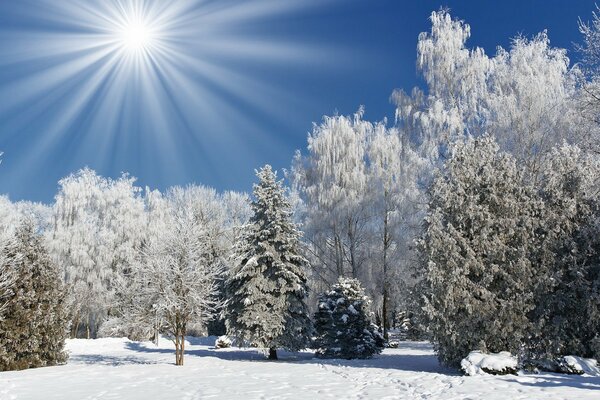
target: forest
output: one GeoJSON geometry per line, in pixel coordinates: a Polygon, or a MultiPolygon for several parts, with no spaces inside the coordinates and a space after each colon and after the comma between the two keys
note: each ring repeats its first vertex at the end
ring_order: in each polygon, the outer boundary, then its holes
{"type": "Polygon", "coordinates": [[[176,344],[176,365],[184,365],[186,336],[227,335],[237,346],[262,348],[269,359],[278,359],[278,350],[294,351],[310,348],[321,358],[371,358],[393,343],[392,332],[408,339],[431,341],[441,365],[458,369],[473,350],[487,354],[509,352],[523,368],[553,361],[557,370],[567,355],[600,360],[600,14],[593,14],[590,22],[580,21],[579,63],[571,63],[566,50],[552,46],[547,31],[531,37],[516,36],[507,50],[499,46],[493,55],[469,46],[470,26],[443,9],[431,13],[431,30],[418,36],[416,65],[423,84],[410,90],[395,89],[390,98],[396,120],[367,121],[362,106],[352,115],[330,115],[313,124],[305,149],[298,150],[288,169],[276,172],[268,164],[257,169],[253,193],[223,192],[201,185],[176,186],[163,191],[138,186],[133,176],[103,177],[87,167],[61,179],[52,205],[0,198],[0,372],[66,363],[65,338],[125,337],[142,341],[167,336],[176,344]]]}

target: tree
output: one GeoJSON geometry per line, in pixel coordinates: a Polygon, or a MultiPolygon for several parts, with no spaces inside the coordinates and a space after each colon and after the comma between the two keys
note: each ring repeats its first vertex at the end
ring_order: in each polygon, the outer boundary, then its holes
{"type": "Polygon", "coordinates": [[[135,260],[142,242],[145,222],[144,204],[139,195],[140,189],[134,186],[135,179],[125,175],[116,180],[100,177],[92,170],[86,168],[59,181],[60,189],[55,199],[52,228],[47,233],[48,245],[54,261],[63,268],[65,282],[68,289],[69,310],[71,315],[72,325],[71,337],[76,337],[82,325],[85,329],[86,338],[93,337],[106,317],[110,315],[114,304],[114,296],[119,281],[135,260]]]}
{"type": "Polygon", "coordinates": [[[532,344],[531,354],[538,357],[552,357],[575,354],[586,357],[594,357],[598,355],[600,316],[598,312],[600,302],[599,279],[600,274],[599,233],[600,204],[597,199],[597,181],[600,176],[600,170],[596,161],[577,147],[565,145],[553,150],[543,166],[540,188],[540,194],[544,202],[544,209],[540,216],[540,236],[544,237],[537,259],[537,264],[545,267],[549,285],[537,295],[535,312],[531,315],[539,330],[532,344]]]}
{"type": "Polygon", "coordinates": [[[16,278],[9,297],[4,319],[0,325],[0,370],[21,369],[59,364],[66,361],[68,355],[63,351],[65,338],[67,334],[67,319],[64,307],[64,292],[58,268],[51,260],[42,242],[42,238],[34,232],[33,224],[25,222],[16,231],[14,241],[4,250],[6,263],[12,264],[16,278]]]}
{"type": "Polygon", "coordinates": [[[533,310],[535,287],[544,281],[544,275],[539,276],[532,255],[537,247],[535,235],[540,205],[532,189],[525,184],[513,157],[501,151],[492,138],[485,136],[454,146],[442,172],[435,178],[429,192],[429,207],[424,235],[420,243],[423,272],[426,290],[424,305],[426,322],[440,360],[444,364],[457,366],[464,357],[474,350],[486,352],[508,351],[518,355],[533,329],[527,315],[533,310]]]}
{"type": "Polygon", "coordinates": [[[317,357],[326,358],[343,358],[347,359],[362,358],[369,358],[376,354],[380,353],[382,349],[383,339],[374,327],[369,318],[368,308],[370,301],[364,292],[358,280],[347,278],[340,278],[337,284],[333,286],[331,290],[319,296],[318,309],[314,316],[316,336],[314,343],[317,357]]]}
{"type": "Polygon", "coordinates": [[[308,293],[306,271],[309,262],[301,255],[299,242],[301,234],[292,220],[291,207],[285,196],[283,187],[270,166],[266,165],[257,172],[259,183],[254,185],[254,200],[252,204],[253,215],[241,238],[239,247],[226,283],[228,299],[225,309],[227,333],[234,336],[239,344],[250,343],[260,347],[269,349],[269,359],[277,359],[276,349],[281,347],[290,350],[298,350],[306,347],[312,330],[310,319],[305,301],[308,293]]]}
{"type": "Polygon", "coordinates": [[[187,188],[174,187],[166,195],[167,212],[165,228],[149,239],[139,262],[135,264],[132,280],[138,293],[133,295],[128,317],[134,316],[150,325],[157,319],[161,328],[172,337],[176,348],[176,365],[183,365],[185,348],[185,336],[190,323],[205,323],[211,319],[218,309],[218,291],[217,280],[223,265],[223,251],[220,246],[222,223],[221,207],[214,190],[201,187],[191,186],[187,188]]]}
{"type": "Polygon", "coordinates": [[[400,300],[401,295],[393,296],[393,292],[403,285],[393,285],[392,282],[404,282],[409,280],[409,267],[412,253],[411,244],[417,232],[422,214],[419,209],[422,192],[418,186],[421,169],[425,164],[413,149],[408,140],[395,129],[388,129],[382,123],[375,125],[373,134],[370,139],[367,154],[369,196],[367,196],[372,218],[369,227],[372,232],[372,240],[369,244],[371,249],[375,288],[380,289],[381,303],[381,318],[384,337],[387,338],[387,333],[395,307],[405,306],[406,302],[400,300]]]}
{"type": "Polygon", "coordinates": [[[14,286],[17,277],[12,260],[8,255],[8,250],[11,246],[10,242],[11,238],[3,232],[0,235],[0,322],[2,321],[4,312],[8,305],[8,300],[14,292],[14,286]]]}
{"type": "Polygon", "coordinates": [[[597,44],[600,43],[600,8],[596,5],[596,12],[592,13],[592,22],[579,21],[579,28],[583,38],[583,43],[576,47],[582,55],[581,65],[584,78],[580,89],[578,100],[578,108],[584,121],[588,122],[586,127],[588,132],[590,132],[589,136],[582,146],[582,148],[589,149],[597,154],[600,153],[600,46],[597,44]]]}

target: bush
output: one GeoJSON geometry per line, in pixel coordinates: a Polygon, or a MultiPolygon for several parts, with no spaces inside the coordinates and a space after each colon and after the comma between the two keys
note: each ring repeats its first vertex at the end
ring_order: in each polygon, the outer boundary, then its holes
{"type": "Polygon", "coordinates": [[[232,342],[230,338],[225,335],[218,337],[215,342],[215,348],[220,349],[225,348],[229,348],[232,346],[232,342]]]}
{"type": "Polygon", "coordinates": [[[488,374],[495,375],[499,375],[516,374],[518,370],[518,360],[508,352],[504,352],[488,354],[483,353],[479,351],[472,351],[466,358],[461,361],[461,368],[466,374],[471,376],[488,374]]]}

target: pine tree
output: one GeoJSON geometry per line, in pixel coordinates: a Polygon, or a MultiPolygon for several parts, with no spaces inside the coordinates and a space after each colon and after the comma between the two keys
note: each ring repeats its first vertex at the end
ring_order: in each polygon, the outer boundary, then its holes
{"type": "Polygon", "coordinates": [[[300,253],[300,232],[292,220],[290,204],[286,198],[283,187],[270,166],[266,166],[256,173],[260,183],[254,185],[254,200],[252,204],[253,215],[241,240],[234,265],[228,277],[226,284],[228,299],[225,310],[227,333],[235,337],[239,344],[249,343],[269,350],[269,359],[277,359],[276,348],[298,350],[306,347],[312,328],[305,300],[308,292],[306,273],[308,262],[300,253]]]}
{"type": "Polygon", "coordinates": [[[317,356],[323,358],[343,358],[347,359],[362,358],[369,358],[382,351],[383,338],[376,330],[368,317],[369,298],[365,294],[358,279],[340,278],[330,291],[324,293],[319,297],[318,308],[314,318],[315,322],[316,338],[314,343],[317,356]]]}
{"type": "Polygon", "coordinates": [[[6,259],[12,264],[17,277],[11,296],[9,297],[5,318],[0,325],[0,370],[8,370],[21,369],[59,364],[66,361],[67,355],[63,350],[67,331],[67,318],[64,306],[64,291],[57,266],[53,264],[39,237],[35,232],[31,223],[25,223],[17,229],[14,242],[6,250],[6,259]]]}

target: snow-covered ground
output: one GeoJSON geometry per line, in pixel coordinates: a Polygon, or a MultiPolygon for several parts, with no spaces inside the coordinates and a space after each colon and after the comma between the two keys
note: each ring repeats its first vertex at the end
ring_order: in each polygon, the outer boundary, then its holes
{"type": "Polygon", "coordinates": [[[213,349],[214,338],[197,339],[189,337],[184,367],[175,367],[173,345],[164,339],[158,348],[151,343],[132,342],[125,339],[68,340],[67,347],[71,354],[68,365],[21,371],[0,373],[0,399],[88,400],[97,399],[292,399],[488,399],[600,399],[600,377],[548,374],[513,376],[483,376],[467,377],[439,366],[429,343],[401,342],[399,349],[387,349],[377,358],[370,360],[321,360],[313,358],[311,353],[280,353],[281,361],[267,362],[260,353],[253,349],[213,349]]]}

